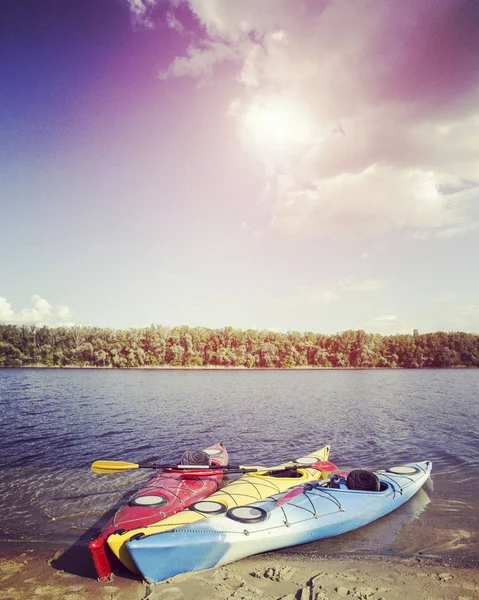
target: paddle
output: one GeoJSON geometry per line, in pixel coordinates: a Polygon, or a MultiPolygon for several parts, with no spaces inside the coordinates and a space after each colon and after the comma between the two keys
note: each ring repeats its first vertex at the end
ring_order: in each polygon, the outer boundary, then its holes
{"type": "MultiPolygon", "coordinates": [[[[273,508],[278,508],[288,503],[293,499],[306,491],[310,491],[314,487],[321,486],[327,484],[331,479],[327,480],[311,482],[292,488],[288,491],[278,500],[274,504],[273,508]]],[[[332,472],[337,470],[336,465],[327,461],[321,461],[311,465],[312,467],[325,472],[332,472]]]]}
{"type": "MultiPolygon", "coordinates": [[[[92,472],[105,473],[119,472],[131,469],[143,468],[161,470],[182,470],[186,471],[191,470],[205,472],[206,475],[208,470],[215,471],[229,471],[232,469],[248,469],[253,467],[247,467],[236,465],[217,466],[215,465],[198,465],[166,464],[153,464],[149,465],[118,461],[99,460],[94,462],[91,466],[92,472]]],[[[254,467],[254,470],[266,470],[262,467],[254,467]]]]}
{"type": "Polygon", "coordinates": [[[294,465],[269,468],[263,467],[253,467],[237,465],[216,466],[214,465],[175,465],[169,464],[165,465],[155,464],[147,465],[121,461],[98,460],[92,463],[91,468],[93,472],[100,473],[113,473],[133,469],[143,468],[161,470],[166,470],[185,471],[185,475],[190,471],[195,471],[195,474],[199,472],[203,475],[214,474],[220,471],[226,474],[231,473],[266,472],[275,472],[293,469],[308,468],[313,468],[317,470],[324,470],[325,463],[321,460],[310,465],[294,465]],[[207,472],[212,470],[212,474],[207,472]]]}

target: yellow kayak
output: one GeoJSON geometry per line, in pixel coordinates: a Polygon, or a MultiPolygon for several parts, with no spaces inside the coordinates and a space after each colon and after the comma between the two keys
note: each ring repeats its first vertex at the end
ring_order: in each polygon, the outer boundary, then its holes
{"type": "Polygon", "coordinates": [[[134,536],[139,534],[148,535],[159,533],[184,525],[191,524],[218,513],[218,509],[222,512],[232,507],[243,506],[281,492],[305,482],[327,478],[330,473],[308,466],[316,462],[327,461],[330,453],[330,446],[328,445],[303,457],[277,465],[274,469],[285,468],[285,471],[269,472],[267,468],[262,471],[247,474],[235,480],[206,498],[192,505],[186,509],[162,520],[141,528],[115,533],[108,537],[107,542],[112,551],[125,566],[134,573],[138,571],[127,550],[126,543],[134,536]],[[291,471],[287,471],[287,467],[291,467],[291,471]]]}

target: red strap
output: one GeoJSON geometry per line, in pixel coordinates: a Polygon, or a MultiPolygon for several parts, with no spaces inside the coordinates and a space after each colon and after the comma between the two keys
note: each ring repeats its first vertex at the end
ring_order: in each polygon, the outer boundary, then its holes
{"type": "Polygon", "coordinates": [[[108,580],[111,574],[111,566],[106,553],[105,545],[107,536],[102,535],[90,541],[88,545],[99,580],[104,582],[108,580]]]}
{"type": "Polygon", "coordinates": [[[328,461],[319,461],[314,463],[311,467],[317,470],[329,472],[337,471],[338,467],[332,463],[328,461]]]}

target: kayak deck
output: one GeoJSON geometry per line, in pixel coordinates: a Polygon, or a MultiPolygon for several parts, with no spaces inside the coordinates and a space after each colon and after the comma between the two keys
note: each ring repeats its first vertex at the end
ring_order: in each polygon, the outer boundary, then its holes
{"type": "MultiPolygon", "coordinates": [[[[97,574],[100,580],[105,580],[111,575],[111,564],[106,552],[106,540],[115,531],[125,531],[159,521],[184,509],[194,502],[202,499],[217,490],[223,478],[223,473],[215,471],[201,476],[190,472],[162,471],[154,474],[143,487],[132,496],[115,514],[104,526],[96,537],[90,541],[88,545],[97,574]]],[[[226,466],[228,462],[228,454],[226,448],[221,444],[215,444],[202,451],[210,456],[211,464],[217,466],[226,466]]]]}
{"type": "Polygon", "coordinates": [[[210,513],[202,509],[205,504],[218,504],[226,509],[246,505],[286,490],[293,486],[323,478],[323,471],[305,465],[318,461],[327,461],[330,451],[329,445],[315,451],[300,459],[288,461],[273,468],[286,467],[293,467],[291,474],[287,476],[281,476],[281,471],[277,474],[268,474],[266,467],[264,472],[250,473],[239,478],[207,497],[207,503],[202,502],[199,506],[193,506],[161,521],[144,527],[136,528],[126,532],[114,533],[108,537],[107,544],[120,561],[130,570],[134,572],[138,571],[128,551],[126,544],[131,538],[141,535],[150,535],[163,532],[184,525],[196,523],[210,516],[210,513]],[[297,469],[304,462],[305,466],[297,469]]]}
{"type": "Polygon", "coordinates": [[[145,536],[131,540],[127,545],[129,552],[147,582],[156,582],[181,573],[200,570],[225,564],[255,554],[323,539],[359,528],[393,511],[412,497],[428,479],[432,466],[430,461],[402,466],[409,472],[398,473],[388,470],[374,472],[380,483],[378,491],[350,490],[342,483],[337,488],[325,487],[318,482],[307,483],[288,491],[237,509],[230,509],[225,513],[191,525],[186,525],[164,533],[145,536]]]}

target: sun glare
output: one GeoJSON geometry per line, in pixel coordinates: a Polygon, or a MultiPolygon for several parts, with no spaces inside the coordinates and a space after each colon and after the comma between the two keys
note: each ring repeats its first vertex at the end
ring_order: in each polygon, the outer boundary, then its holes
{"type": "Polygon", "coordinates": [[[263,97],[255,100],[243,114],[241,120],[242,130],[246,140],[257,148],[260,152],[270,155],[283,156],[293,154],[310,142],[312,138],[312,132],[307,113],[297,102],[279,96],[277,97],[263,97]]]}

